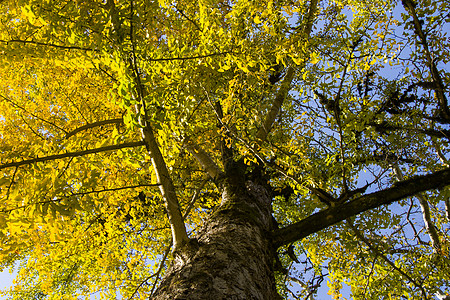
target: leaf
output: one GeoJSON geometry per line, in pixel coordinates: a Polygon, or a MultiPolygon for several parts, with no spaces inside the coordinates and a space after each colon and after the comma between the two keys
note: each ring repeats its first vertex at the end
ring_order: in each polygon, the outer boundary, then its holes
{"type": "MultiPolygon", "coordinates": [[[[222,251],[236,247],[231,237],[274,218],[283,228],[306,221],[317,213],[325,215],[321,222],[309,223],[308,237],[254,256],[272,264],[274,257],[263,257],[275,249],[283,268],[291,266],[293,253],[302,263],[292,265],[285,277],[270,273],[282,294],[295,278],[314,284],[327,273],[330,295],[340,299],[348,284],[354,299],[427,298],[448,282],[446,215],[447,188],[422,191],[421,207],[429,206],[430,220],[410,205],[420,200],[414,197],[395,200],[390,206],[379,206],[322,229],[324,221],[347,212],[332,200],[346,204],[381,190],[397,193],[401,186],[392,169],[398,164],[405,179],[446,169],[448,146],[446,106],[438,87],[425,88],[424,81],[446,82],[449,43],[444,29],[449,21],[439,15],[449,9],[447,1],[416,1],[414,10],[405,9],[401,20],[390,1],[304,1],[300,3],[269,1],[234,1],[231,5],[209,0],[177,2],[157,1],[26,1],[2,1],[0,31],[0,216],[1,266],[17,265],[21,271],[8,298],[13,299],[35,299],[45,297],[53,299],[88,298],[95,292],[100,298],[151,298],[153,286],[165,287],[160,278],[177,278],[173,268],[166,269],[172,256],[165,254],[176,229],[198,235],[200,250],[221,245],[222,251]],[[202,236],[226,204],[222,181],[236,186],[236,193],[243,193],[250,208],[260,207],[248,189],[254,182],[260,195],[266,195],[265,206],[228,227],[218,221],[214,228],[233,228],[234,233],[217,244],[213,236],[202,236]],[[176,223],[166,208],[173,205],[181,215],[176,223]],[[197,150],[190,152],[184,141],[188,138],[197,144],[197,150]],[[424,43],[414,20],[418,20],[426,39],[424,43]],[[439,243],[433,242],[431,230],[435,227],[439,243]],[[257,215],[263,211],[269,215],[259,221],[257,215]]],[[[261,228],[261,245],[272,245],[277,233],[270,226],[261,228]]],[[[246,215],[237,198],[236,208],[227,206],[227,223],[246,215]]],[[[245,274],[246,260],[233,251],[224,265],[239,263],[245,274]]],[[[299,285],[292,297],[307,298],[312,287],[299,285]]],[[[213,282],[220,263],[206,270],[213,282]]],[[[241,289],[238,282],[228,279],[225,285],[241,289]]],[[[322,281],[317,297],[324,298],[322,281]]],[[[249,245],[254,239],[240,238],[249,245]]],[[[192,271],[200,268],[194,261],[192,271]]]]}
{"type": "Polygon", "coordinates": [[[260,15],[256,15],[253,20],[255,24],[259,24],[263,22],[261,20],[259,16],[260,15]]]}

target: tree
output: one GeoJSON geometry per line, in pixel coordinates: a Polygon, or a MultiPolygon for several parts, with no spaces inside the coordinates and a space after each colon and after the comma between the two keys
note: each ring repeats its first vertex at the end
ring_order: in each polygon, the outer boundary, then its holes
{"type": "Polygon", "coordinates": [[[353,299],[427,299],[449,288],[450,169],[448,161],[450,113],[447,100],[449,80],[448,1],[297,1],[141,1],[72,1],[13,0],[1,2],[0,171],[1,268],[19,265],[18,281],[7,294],[12,299],[79,299],[97,292],[109,300],[121,295],[123,299],[247,299],[310,298],[327,277],[332,298],[340,300],[343,283],[351,287],[353,299]]]}

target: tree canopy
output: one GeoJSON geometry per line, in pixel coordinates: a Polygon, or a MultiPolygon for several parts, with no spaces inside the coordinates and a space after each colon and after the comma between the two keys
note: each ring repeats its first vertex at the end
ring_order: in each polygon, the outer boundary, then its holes
{"type": "Polygon", "coordinates": [[[82,299],[94,294],[107,299],[147,299],[153,295],[171,260],[171,250],[180,251],[214,213],[221,200],[221,185],[228,160],[242,162],[249,177],[260,174],[271,193],[273,216],[279,228],[272,231],[278,290],[283,297],[305,299],[328,281],[329,295],[340,300],[343,284],[350,286],[353,299],[427,299],[450,290],[450,202],[449,137],[450,112],[448,104],[450,77],[449,1],[331,0],[327,1],[219,0],[178,1],[110,0],[102,1],[0,0],[0,268],[18,266],[20,272],[15,284],[6,294],[10,299],[82,299]]]}

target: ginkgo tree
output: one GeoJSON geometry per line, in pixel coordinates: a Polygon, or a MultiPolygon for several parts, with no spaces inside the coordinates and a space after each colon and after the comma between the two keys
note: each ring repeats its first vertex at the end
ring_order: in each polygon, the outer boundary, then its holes
{"type": "Polygon", "coordinates": [[[447,36],[450,21],[448,1],[410,0],[345,1],[201,0],[196,1],[94,0],[89,1],[7,0],[0,2],[0,198],[0,267],[20,270],[13,287],[2,293],[9,299],[87,299],[93,296],[109,299],[312,299],[326,282],[332,299],[341,299],[344,284],[351,288],[352,299],[429,299],[449,292],[450,171],[448,158],[450,113],[448,102],[450,40],[447,36]]]}

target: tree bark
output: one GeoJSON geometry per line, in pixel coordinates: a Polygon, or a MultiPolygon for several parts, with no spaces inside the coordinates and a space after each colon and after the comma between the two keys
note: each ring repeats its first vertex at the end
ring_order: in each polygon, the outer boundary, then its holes
{"type": "Polygon", "coordinates": [[[363,211],[396,201],[423,191],[447,186],[450,182],[450,169],[441,170],[429,175],[419,176],[398,183],[390,188],[360,197],[342,205],[319,212],[299,222],[281,229],[273,228],[271,205],[271,197],[262,179],[245,176],[242,168],[227,168],[223,189],[221,204],[198,233],[196,238],[174,252],[174,260],[161,284],[151,299],[238,299],[281,299],[276,290],[274,274],[275,251],[280,246],[295,241],[363,211]]]}
{"type": "Polygon", "coordinates": [[[182,249],[174,253],[175,257],[173,262],[161,284],[151,299],[281,299],[276,290],[273,266],[274,258],[274,249],[271,244],[269,232],[272,228],[271,205],[271,198],[265,188],[254,181],[242,181],[235,177],[234,183],[227,182],[223,190],[221,206],[212,215],[198,234],[197,239],[193,240],[182,249]]]}

